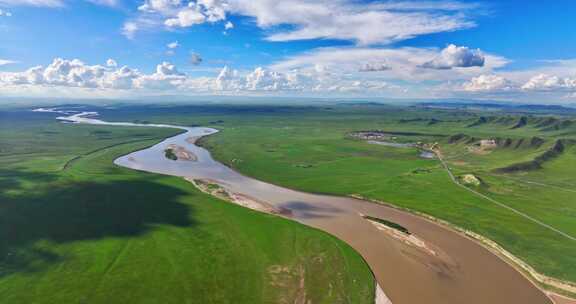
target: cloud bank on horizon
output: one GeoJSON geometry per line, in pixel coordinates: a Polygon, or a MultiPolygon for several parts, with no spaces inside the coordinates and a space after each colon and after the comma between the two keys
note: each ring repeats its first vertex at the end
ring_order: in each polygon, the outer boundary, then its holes
{"type": "MultiPolygon", "coordinates": [[[[276,0],[0,0],[0,29],[9,43],[0,46],[0,94],[6,96],[35,96],[134,97],[159,94],[180,95],[359,96],[402,98],[466,98],[576,102],[576,63],[560,32],[551,32],[547,39],[557,44],[546,50],[538,43],[546,37],[532,36],[534,49],[517,47],[515,22],[507,27],[506,12],[524,7],[527,22],[540,9],[511,0],[508,6],[500,6],[494,1],[438,1],[276,0]],[[76,27],[78,18],[88,20],[84,27],[76,27]],[[71,34],[66,28],[77,28],[85,34],[71,34]],[[52,35],[44,38],[38,22],[52,35]],[[499,22],[496,32],[490,24],[499,22]],[[38,18],[24,18],[27,14],[38,18]],[[111,18],[98,18],[106,14],[111,18]]],[[[555,20],[538,20],[551,28],[566,22],[559,14],[555,20]]],[[[566,2],[568,11],[574,6],[566,2]]]]}

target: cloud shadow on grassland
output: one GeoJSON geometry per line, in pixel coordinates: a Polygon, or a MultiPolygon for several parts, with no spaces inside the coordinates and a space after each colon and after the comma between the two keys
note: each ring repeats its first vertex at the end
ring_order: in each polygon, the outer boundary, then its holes
{"type": "MultiPolygon", "coordinates": [[[[4,186],[11,186],[19,193],[13,194],[5,190],[12,190],[3,187],[0,192],[0,278],[17,272],[28,272],[38,270],[36,266],[58,261],[63,258],[47,249],[37,246],[38,241],[48,241],[54,243],[67,243],[86,240],[95,240],[110,237],[131,237],[141,235],[149,231],[156,225],[171,225],[181,227],[191,227],[196,225],[191,216],[191,206],[180,202],[181,197],[190,194],[179,189],[149,180],[131,180],[108,182],[75,182],[67,183],[57,182],[50,184],[56,178],[45,175],[41,179],[49,182],[48,186],[39,188],[40,190],[23,191],[18,188],[18,183],[2,182],[4,186]]],[[[10,176],[18,176],[17,172],[12,172],[10,176]]],[[[21,177],[25,179],[27,175],[23,173],[21,177]]]]}

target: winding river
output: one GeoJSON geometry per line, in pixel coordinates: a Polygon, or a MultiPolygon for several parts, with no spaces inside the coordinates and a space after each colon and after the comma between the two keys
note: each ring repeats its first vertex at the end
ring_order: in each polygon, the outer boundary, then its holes
{"type": "Polygon", "coordinates": [[[65,122],[104,125],[177,128],[187,131],[147,148],[115,159],[115,164],[137,170],[182,177],[192,180],[209,180],[228,191],[259,202],[263,202],[278,210],[281,215],[303,224],[323,230],[345,241],[362,255],[372,270],[385,295],[381,295],[380,303],[409,304],[497,304],[536,304],[553,303],[545,294],[512,266],[473,240],[424,218],[400,210],[358,199],[303,193],[267,183],[245,176],[214,160],[208,151],[194,144],[198,138],[216,133],[215,129],[198,127],[194,128],[160,124],[140,124],[102,121],[93,117],[98,114],[91,112],[74,113],[52,110],[65,115],[57,118],[65,122]],[[168,145],[182,146],[196,156],[194,161],[170,160],[165,157],[164,151],[168,145]],[[368,220],[365,216],[387,220],[405,227],[411,234],[405,235],[375,221],[368,220]]]}

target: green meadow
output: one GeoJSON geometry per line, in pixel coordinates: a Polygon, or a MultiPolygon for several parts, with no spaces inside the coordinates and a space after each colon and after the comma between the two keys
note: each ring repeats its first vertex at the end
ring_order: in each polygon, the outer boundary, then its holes
{"type": "MultiPolygon", "coordinates": [[[[289,303],[309,301],[313,303],[374,303],[374,282],[371,272],[357,253],[344,243],[324,233],[281,218],[254,212],[216,199],[200,192],[182,179],[139,172],[117,167],[112,162],[116,157],[153,144],[168,136],[176,134],[178,130],[71,125],[56,122],[53,114],[13,110],[0,111],[0,303],[289,303]]],[[[170,122],[165,114],[148,110],[109,114],[113,118],[155,119],[170,122]]]]}
{"type": "MultiPolygon", "coordinates": [[[[0,223],[2,263],[0,296],[14,302],[57,303],[73,301],[91,303],[154,303],[159,301],[181,303],[288,303],[305,295],[315,303],[361,303],[373,301],[374,282],[366,265],[350,247],[325,234],[276,217],[256,213],[209,197],[178,178],[142,173],[116,167],[111,163],[116,156],[151,145],[177,130],[119,128],[61,124],[52,120],[55,115],[14,111],[3,113],[0,133],[1,195],[0,223]]],[[[541,113],[505,113],[491,111],[331,103],[311,106],[265,105],[122,106],[112,109],[97,109],[105,120],[165,123],[218,128],[221,132],[203,139],[199,143],[211,151],[216,159],[247,175],[279,185],[310,192],[343,195],[358,195],[429,215],[488,237],[545,275],[576,282],[576,242],[560,234],[454,184],[438,160],[422,158],[418,147],[400,148],[373,144],[349,134],[355,131],[378,130],[390,133],[389,140],[398,143],[437,143],[449,167],[458,178],[470,173],[482,182],[470,188],[570,236],[576,236],[575,166],[576,162],[576,124],[573,116],[541,113]],[[480,148],[480,140],[493,139],[497,144],[489,149],[480,148]]]]}
{"type": "Polygon", "coordinates": [[[571,236],[576,236],[576,216],[575,182],[576,148],[570,140],[575,138],[576,132],[571,117],[552,117],[526,113],[500,113],[443,109],[429,109],[372,105],[361,106],[342,105],[330,107],[318,107],[305,110],[295,109],[256,115],[219,116],[212,118],[224,121],[216,126],[224,131],[201,141],[217,159],[249,176],[299,190],[340,195],[357,195],[427,214],[488,237],[542,273],[553,277],[576,282],[576,242],[528,219],[455,185],[437,160],[423,159],[417,148],[399,148],[370,144],[364,140],[349,137],[350,132],[361,130],[381,130],[395,134],[394,142],[437,143],[456,176],[472,173],[482,181],[482,185],[469,187],[571,236]],[[535,169],[505,172],[504,168],[533,160],[550,150],[558,139],[567,140],[566,149],[544,161],[535,169]],[[483,139],[497,139],[500,143],[497,147],[484,153],[472,153],[469,149],[483,139]]]}

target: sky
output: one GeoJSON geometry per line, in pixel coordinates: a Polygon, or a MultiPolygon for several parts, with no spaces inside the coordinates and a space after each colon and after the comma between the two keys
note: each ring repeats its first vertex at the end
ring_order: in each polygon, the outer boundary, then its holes
{"type": "Polygon", "coordinates": [[[361,97],[444,99],[448,98],[550,103],[576,103],[576,4],[571,0],[542,1],[496,0],[473,1],[321,0],[0,0],[0,97],[133,98],[164,95],[199,96],[208,95],[251,96],[361,97]]]}

